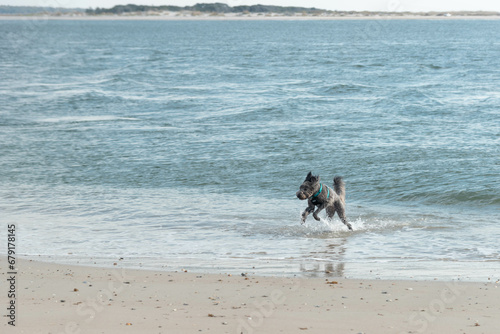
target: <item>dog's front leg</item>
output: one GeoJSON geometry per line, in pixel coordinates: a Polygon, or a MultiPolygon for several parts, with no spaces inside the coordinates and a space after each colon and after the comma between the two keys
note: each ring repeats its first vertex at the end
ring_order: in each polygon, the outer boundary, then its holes
{"type": "Polygon", "coordinates": [[[315,206],[309,199],[308,202],[308,207],[306,208],[302,214],[302,224],[304,224],[308,215],[312,212],[314,211],[315,206]]]}
{"type": "Polygon", "coordinates": [[[318,213],[325,208],[325,205],[320,205],[318,208],[313,214],[314,219],[317,219],[315,220],[320,221],[320,218],[318,217],[318,213]]]}

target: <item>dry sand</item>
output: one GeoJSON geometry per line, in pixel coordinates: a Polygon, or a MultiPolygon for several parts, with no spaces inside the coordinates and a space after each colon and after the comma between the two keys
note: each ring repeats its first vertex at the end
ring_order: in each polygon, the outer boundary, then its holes
{"type": "MultiPolygon", "coordinates": [[[[407,281],[301,278],[259,277],[237,274],[204,274],[185,272],[170,272],[122,269],[120,261],[108,268],[61,265],[25,260],[17,260],[15,328],[7,323],[12,320],[5,316],[0,326],[2,333],[235,333],[462,333],[498,333],[500,328],[500,295],[499,282],[474,283],[429,281],[407,281]]],[[[0,261],[1,283],[0,301],[4,314],[8,314],[9,270],[4,256],[0,261]]]]}

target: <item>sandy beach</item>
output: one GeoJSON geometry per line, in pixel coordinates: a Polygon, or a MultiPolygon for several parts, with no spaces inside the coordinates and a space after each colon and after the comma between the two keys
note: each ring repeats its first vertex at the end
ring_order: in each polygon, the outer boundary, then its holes
{"type": "Polygon", "coordinates": [[[3,256],[0,263],[3,290],[1,301],[4,311],[2,333],[387,333],[496,333],[499,327],[500,295],[499,282],[472,283],[468,282],[365,280],[348,279],[257,277],[250,274],[232,273],[208,274],[185,272],[170,272],[123,269],[118,259],[107,268],[62,265],[18,259],[14,288],[16,296],[14,318],[15,327],[10,325],[9,308],[12,299],[7,298],[9,287],[5,282],[12,282],[6,260],[3,256]]]}

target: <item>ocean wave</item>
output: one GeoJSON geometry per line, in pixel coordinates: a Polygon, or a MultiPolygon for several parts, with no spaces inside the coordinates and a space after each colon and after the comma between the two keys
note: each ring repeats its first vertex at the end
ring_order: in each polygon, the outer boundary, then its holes
{"type": "Polygon", "coordinates": [[[438,70],[450,68],[450,66],[446,66],[433,64],[424,64],[422,63],[417,65],[421,67],[422,68],[426,68],[434,70],[438,70]]]}
{"type": "Polygon", "coordinates": [[[116,121],[120,120],[129,121],[136,121],[140,119],[133,117],[124,117],[109,115],[90,115],[88,116],[71,116],[53,117],[38,119],[38,122],[45,123],[69,123],[92,122],[97,122],[116,121]]]}
{"type": "Polygon", "coordinates": [[[336,83],[336,84],[324,86],[317,91],[321,94],[325,94],[329,95],[334,94],[346,94],[360,92],[371,92],[379,87],[361,84],[349,83],[336,83]]]}

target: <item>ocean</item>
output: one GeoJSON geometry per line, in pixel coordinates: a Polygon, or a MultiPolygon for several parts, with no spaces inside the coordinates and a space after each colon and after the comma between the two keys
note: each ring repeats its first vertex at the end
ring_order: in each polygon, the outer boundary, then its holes
{"type": "MultiPolygon", "coordinates": [[[[18,256],[63,263],[110,265],[119,260],[123,267],[206,272],[244,273],[277,276],[463,280],[483,281],[500,279],[500,20],[150,21],[50,21],[44,19],[0,21],[0,237],[6,241],[7,225],[16,224],[18,256]],[[309,170],[320,175],[322,183],[332,186],[334,175],[344,176],[347,192],[347,217],[355,229],[351,233],[338,219],[315,221],[311,215],[303,226],[299,217],[307,204],[294,196],[309,170]]],[[[6,243],[0,242],[0,254],[7,254],[6,243]]]]}

